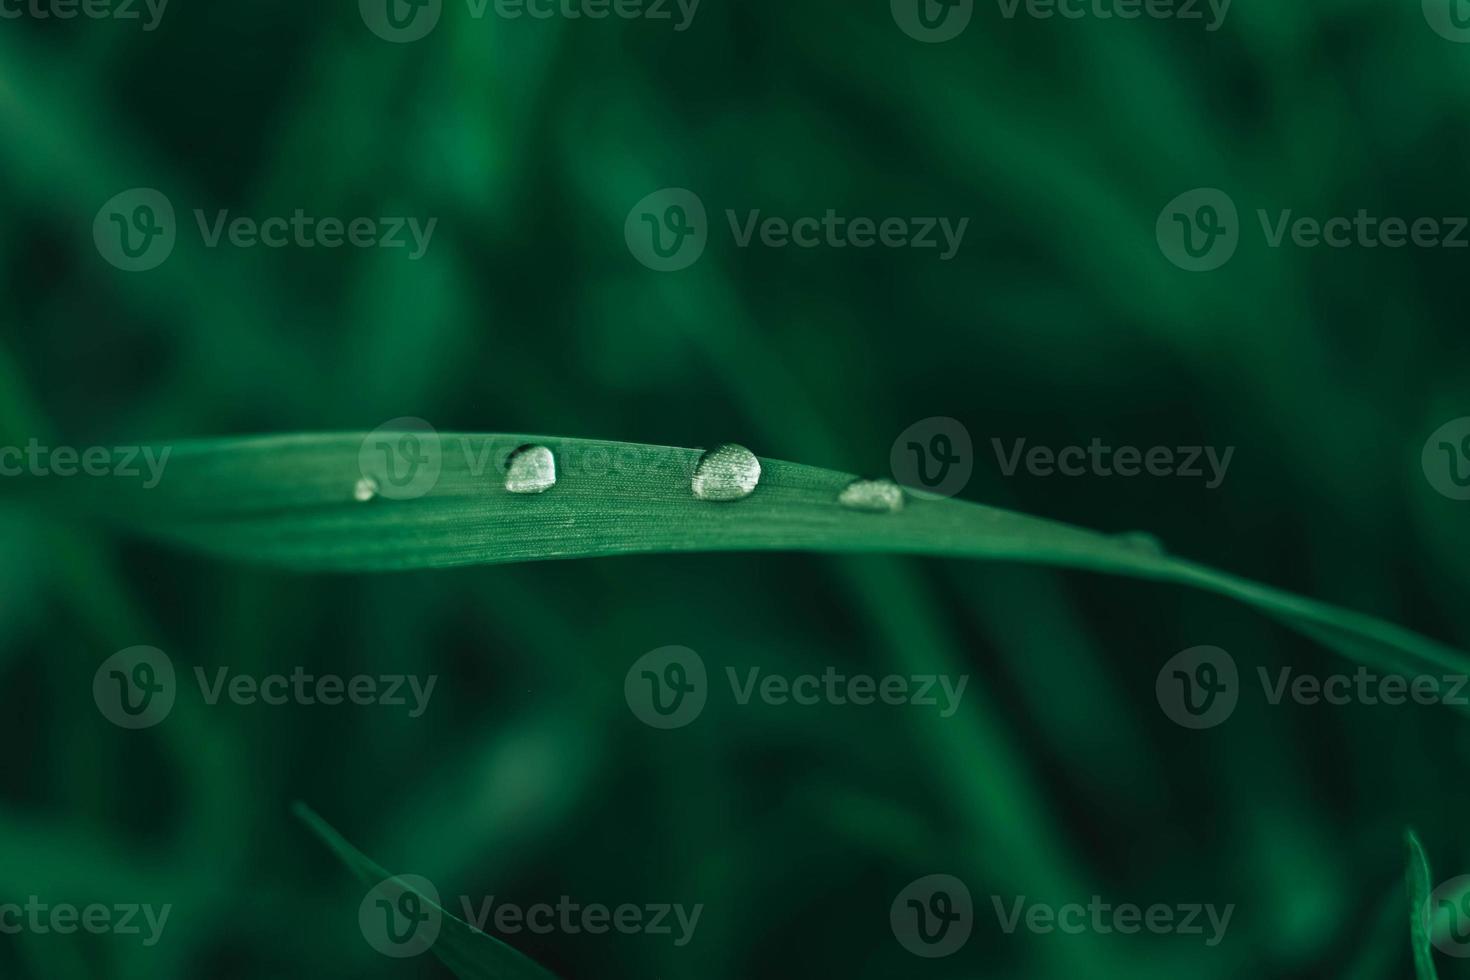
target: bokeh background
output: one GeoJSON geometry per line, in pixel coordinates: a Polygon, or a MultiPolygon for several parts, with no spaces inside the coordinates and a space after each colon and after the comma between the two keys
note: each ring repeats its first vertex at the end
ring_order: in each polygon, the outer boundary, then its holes
{"type": "MultiPolygon", "coordinates": [[[[1466,506],[1433,492],[1418,464],[1428,434],[1466,409],[1465,251],[1267,248],[1253,213],[1465,215],[1467,47],[1439,37],[1415,2],[1235,2],[1220,31],[1182,20],[1009,20],[983,2],[962,37],[931,46],[901,32],[886,4],[702,3],[689,30],[646,20],[475,20],[454,0],[431,35],[399,46],[373,35],[354,4],[172,2],[156,31],[105,19],[0,21],[0,437],[85,447],[264,432],[364,430],[409,414],[445,430],[536,432],[679,445],[739,440],[766,456],[882,474],[897,433],[931,415],[961,419],[977,447],[969,498],[1112,531],[1149,530],[1176,553],[1387,618],[1465,647],[1466,506]],[[190,211],[439,218],[421,262],[391,251],[203,248],[190,211]],[[963,248],[952,262],[925,251],[735,248],[724,209],[781,215],[970,217],[963,248]],[[1083,445],[1095,436],[1113,444],[1236,446],[1227,481],[1002,476],[990,439],[1083,445]],[[101,260],[90,230],[103,201],[139,185],[161,189],[180,211],[180,245],[160,269],[128,275],[101,260]],[[1236,257],[1208,275],[1175,269],[1154,242],[1159,209],[1195,186],[1227,189],[1247,225],[1236,257]],[[694,189],[711,211],[711,244],[693,268],[659,275],[632,259],[622,233],[630,207],[664,186],[694,189]]],[[[363,889],[288,812],[303,799],[388,868],[429,876],[444,893],[539,901],[704,903],[690,946],[651,936],[508,936],[510,942],[567,978],[796,976],[1403,977],[1409,970],[1401,833],[1417,826],[1442,879],[1467,870],[1464,714],[1443,708],[1269,706],[1253,686],[1228,724],[1202,733],[1176,728],[1157,706],[1154,674],[1175,651],[1207,642],[1229,649],[1248,678],[1261,666],[1322,674],[1354,666],[1219,598],[1099,576],[935,560],[799,555],[660,556],[361,577],[297,575],[206,560],[7,504],[0,512],[0,901],[172,903],[158,946],[118,936],[0,936],[0,974],[27,978],[449,977],[435,960],[391,961],[368,948],[356,924],[363,889]],[[642,653],[671,643],[695,648],[714,669],[971,674],[962,713],[946,721],[923,709],[737,706],[722,696],[688,729],[660,733],[639,723],[622,699],[624,673],[642,653]],[[146,642],[184,669],[439,674],[424,718],[389,709],[181,705],[155,730],[121,732],[92,703],[92,672],[112,652],[146,642]],[[1237,904],[1227,937],[1003,935],[988,896],[1085,904],[1095,893],[1112,902],[1237,904]],[[954,957],[917,960],[889,932],[888,903],[915,877],[956,874],[977,897],[976,933],[954,957]]]]}

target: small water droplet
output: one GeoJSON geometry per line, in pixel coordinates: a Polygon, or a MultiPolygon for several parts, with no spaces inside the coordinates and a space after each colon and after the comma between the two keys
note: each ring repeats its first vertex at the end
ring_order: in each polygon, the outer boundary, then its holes
{"type": "Polygon", "coordinates": [[[367,502],[373,500],[379,492],[379,485],[375,479],[365,475],[355,483],[353,494],[354,499],[359,502],[367,502]]]}
{"type": "Polygon", "coordinates": [[[524,445],[512,452],[506,461],[505,489],[510,493],[521,494],[534,494],[543,492],[554,486],[557,480],[555,457],[548,447],[536,445],[524,445]]]}
{"type": "Polygon", "coordinates": [[[885,479],[856,479],[847,485],[839,495],[838,500],[841,505],[850,509],[875,513],[888,513],[897,512],[903,509],[905,501],[903,489],[894,481],[885,479]]]}
{"type": "Polygon", "coordinates": [[[732,443],[722,445],[705,453],[699,460],[694,472],[691,483],[694,496],[702,500],[727,502],[743,499],[753,492],[761,477],[761,464],[754,454],[744,447],[732,443]]]}
{"type": "Polygon", "coordinates": [[[1164,556],[1167,552],[1165,545],[1158,537],[1150,533],[1141,531],[1131,531],[1117,534],[1113,536],[1118,543],[1126,546],[1138,552],[1154,556],[1164,556]]]}

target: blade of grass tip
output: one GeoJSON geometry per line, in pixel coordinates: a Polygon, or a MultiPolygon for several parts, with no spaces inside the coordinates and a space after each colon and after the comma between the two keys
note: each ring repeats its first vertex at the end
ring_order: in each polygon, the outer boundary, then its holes
{"type": "Polygon", "coordinates": [[[433,437],[440,453],[411,459],[416,467],[431,459],[435,470],[413,499],[388,499],[374,482],[362,497],[369,433],[191,441],[143,450],[150,465],[137,474],[83,482],[28,475],[0,483],[0,492],[12,492],[46,506],[73,508],[134,530],[217,555],[304,570],[362,572],[568,558],[704,551],[803,550],[842,553],[888,553],[1027,562],[1190,585],[1244,602],[1356,660],[1391,652],[1414,670],[1470,672],[1467,655],[1376,619],[1246,580],[1162,553],[1140,549],[1129,540],[1003,509],[955,500],[908,499],[900,511],[876,515],[841,506],[837,498],[853,475],[765,458],[755,493],[733,505],[700,500],[691,493],[689,477],[701,455],[697,450],[589,440],[514,435],[444,434],[433,437]],[[529,443],[543,447],[561,461],[553,488],[531,496],[509,491],[500,476],[499,464],[512,449],[529,443]]]}
{"type": "Polygon", "coordinates": [[[1409,910],[1410,937],[1417,980],[1437,980],[1437,972],[1433,962],[1430,930],[1431,924],[1427,913],[1432,887],[1428,860],[1422,845],[1412,828],[1406,830],[1407,865],[1406,870],[1409,910]]]}
{"type": "Polygon", "coordinates": [[[438,911],[441,917],[440,932],[430,948],[434,954],[460,980],[557,980],[556,976],[516,950],[465,922],[413,887],[410,881],[393,876],[356,848],[305,803],[293,803],[292,811],[361,881],[371,887],[391,878],[403,889],[416,895],[420,900],[438,911]]]}

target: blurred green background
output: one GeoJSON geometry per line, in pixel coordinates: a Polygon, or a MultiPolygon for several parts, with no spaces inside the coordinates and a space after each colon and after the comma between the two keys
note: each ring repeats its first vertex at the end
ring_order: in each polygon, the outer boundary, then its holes
{"type": "MultiPolygon", "coordinates": [[[[120,20],[0,20],[0,442],[109,446],[228,434],[369,429],[398,416],[422,416],[443,431],[539,432],[687,446],[737,439],[765,456],[881,475],[898,432],[931,415],[959,418],[975,440],[975,473],[963,497],[1111,531],[1149,530],[1179,554],[1395,621],[1464,647],[1467,507],[1433,492],[1418,464],[1425,438],[1465,409],[1470,346],[1463,324],[1463,251],[1267,248],[1253,213],[1464,215],[1470,50],[1432,32],[1417,3],[1236,1],[1220,31],[1178,20],[1038,20],[980,2],[964,35],[940,45],[907,37],[885,3],[802,5],[704,0],[688,30],[649,20],[476,19],[456,0],[424,40],[392,45],[369,32],[355,4],[171,2],[154,32],[120,20]],[[392,250],[203,247],[193,211],[438,218],[432,247],[417,263],[392,250]],[[1084,446],[1093,436],[1115,445],[1238,447],[1221,489],[1188,480],[1003,476],[989,440],[1084,446]],[[970,217],[958,257],[905,249],[737,249],[724,209],[782,215],[970,217]],[[1243,216],[1240,251],[1218,272],[1190,275],[1163,258],[1153,232],[1163,205],[1193,187],[1225,188],[1243,216]],[[130,275],[102,261],[90,232],[102,203],[130,187],[158,187],[180,212],[178,248],[158,270],[130,275]],[[628,209],[665,186],[694,189],[710,210],[710,247],[691,269],[662,275],[638,264],[623,241],[628,209]]],[[[0,731],[8,748],[0,790],[0,901],[172,903],[158,946],[119,936],[0,935],[0,975],[24,977],[449,977],[432,958],[394,962],[369,949],[356,924],[363,890],[288,813],[303,799],[389,869],[426,875],[443,891],[515,902],[704,903],[692,944],[641,935],[505,937],[564,977],[1178,977],[1405,977],[1410,969],[1400,835],[1416,825],[1442,879],[1467,869],[1464,715],[1445,708],[1271,706],[1253,689],[1224,727],[1189,733],[1168,721],[1153,696],[1158,667],[1186,646],[1224,646],[1252,679],[1258,666],[1324,674],[1354,666],[1223,600],[1133,581],[938,560],[793,555],[658,556],[377,576],[305,576],[219,563],[6,506],[0,513],[0,731]],[[721,696],[688,729],[660,733],[638,722],[623,699],[623,676],[640,655],[669,643],[693,647],[713,669],[971,674],[959,716],[896,708],[738,706],[721,696]],[[138,643],[158,646],[184,671],[438,674],[425,716],[381,708],[180,704],[157,729],[121,732],[92,703],[92,674],[108,655],[138,643]],[[1002,934],[989,895],[1051,901],[1236,903],[1227,940],[1208,950],[1197,937],[1002,934]],[[889,902],[910,880],[939,871],[966,880],[978,905],[970,943],[946,960],[913,958],[889,932],[889,902]]]]}

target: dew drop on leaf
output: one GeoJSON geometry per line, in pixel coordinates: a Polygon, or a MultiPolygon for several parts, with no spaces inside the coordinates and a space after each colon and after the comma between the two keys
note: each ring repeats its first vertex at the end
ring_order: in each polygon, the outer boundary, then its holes
{"type": "Polygon", "coordinates": [[[506,462],[505,489],[513,494],[536,494],[546,491],[556,484],[557,479],[555,458],[550,449],[539,445],[524,445],[512,452],[506,462]]]}
{"type": "Polygon", "coordinates": [[[756,456],[743,446],[727,443],[707,452],[700,458],[693,475],[691,486],[695,497],[702,500],[724,502],[741,500],[753,492],[761,477],[761,465],[756,456]]]}
{"type": "Polygon", "coordinates": [[[842,506],[855,510],[874,513],[893,513],[903,509],[905,500],[902,488],[895,481],[884,479],[855,479],[839,493],[838,501],[842,506]]]}

